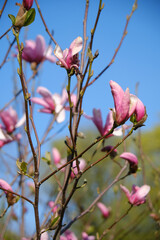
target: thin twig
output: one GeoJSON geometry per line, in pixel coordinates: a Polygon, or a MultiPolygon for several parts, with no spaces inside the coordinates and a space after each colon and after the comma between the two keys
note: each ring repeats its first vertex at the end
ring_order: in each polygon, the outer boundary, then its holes
{"type": "Polygon", "coordinates": [[[48,28],[43,17],[40,7],[37,0],[35,0],[35,2],[37,6],[37,8],[39,12],[40,16],[45,28],[46,32],[47,32],[54,43],[56,45],[58,45],[56,41],[53,37],[48,28]]]}

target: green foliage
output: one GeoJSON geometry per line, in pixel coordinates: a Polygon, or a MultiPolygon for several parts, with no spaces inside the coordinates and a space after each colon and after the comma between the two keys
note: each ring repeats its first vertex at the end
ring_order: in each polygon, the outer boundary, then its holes
{"type": "Polygon", "coordinates": [[[24,25],[22,26],[28,26],[29,25],[34,21],[36,12],[34,8],[33,8],[29,9],[29,11],[27,13],[27,14],[24,25]]]}

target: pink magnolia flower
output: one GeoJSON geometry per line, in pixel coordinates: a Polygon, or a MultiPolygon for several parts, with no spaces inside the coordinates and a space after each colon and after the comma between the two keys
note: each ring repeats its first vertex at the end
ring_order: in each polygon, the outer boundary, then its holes
{"type": "Polygon", "coordinates": [[[34,62],[38,64],[44,60],[48,60],[54,63],[56,60],[56,59],[52,54],[51,56],[52,51],[52,47],[50,45],[47,49],[46,46],[45,41],[43,37],[44,36],[39,35],[36,37],[36,41],[30,40],[26,40],[24,49],[23,50],[22,54],[22,58],[26,61],[30,63],[32,63],[34,62]]]}
{"type": "Polygon", "coordinates": [[[41,86],[37,88],[37,92],[42,96],[42,98],[34,97],[31,99],[31,101],[45,107],[39,110],[40,112],[53,114],[54,113],[58,113],[58,115],[56,119],[57,122],[60,123],[64,121],[65,117],[65,111],[61,102],[61,96],[58,94],[51,94],[51,92],[46,88],[41,86]]]}
{"type": "MultiPolygon", "coordinates": [[[[111,110],[107,116],[106,121],[104,127],[103,124],[102,118],[101,111],[100,109],[95,109],[94,107],[93,112],[93,117],[89,116],[85,114],[84,115],[86,118],[92,120],[95,125],[100,133],[102,137],[103,136],[106,135],[112,128],[114,123],[112,111],[111,110]]],[[[114,135],[117,136],[121,136],[122,134],[122,130],[120,129],[115,129],[112,134],[108,135],[106,138],[110,137],[114,135]]]]}
{"type": "Polygon", "coordinates": [[[97,206],[100,210],[104,218],[108,218],[110,215],[110,208],[106,207],[103,203],[99,202],[98,201],[97,206]]]}
{"type": "Polygon", "coordinates": [[[68,230],[64,232],[64,236],[60,236],[60,240],[78,240],[78,239],[75,235],[74,233],[69,230],[68,230]]]}
{"type": "Polygon", "coordinates": [[[89,235],[85,232],[82,232],[82,240],[95,240],[95,236],[87,236],[89,235]]]}
{"type": "MultiPolygon", "coordinates": [[[[5,180],[1,179],[0,180],[0,187],[2,187],[2,188],[10,191],[13,192],[12,188],[11,187],[5,180]]],[[[4,191],[7,196],[8,192],[4,190],[4,191]]]]}
{"type": "MultiPolygon", "coordinates": [[[[56,166],[58,168],[65,164],[67,161],[66,159],[62,159],[60,153],[57,148],[53,148],[52,150],[52,154],[54,163],[56,166]]],[[[77,168],[76,161],[74,161],[72,165],[72,169],[73,171],[71,173],[71,178],[74,178],[76,174],[77,175],[78,174],[78,170],[77,168]]],[[[80,171],[83,171],[84,167],[85,169],[86,164],[85,160],[81,158],[77,160],[79,161],[79,167],[80,171]]],[[[65,171],[65,166],[63,169],[60,170],[63,172],[65,171]]]]}
{"type": "Polygon", "coordinates": [[[128,161],[130,165],[130,172],[128,173],[135,173],[137,171],[138,167],[138,160],[136,156],[132,153],[128,152],[123,152],[120,156],[120,158],[122,158],[128,161]]]}
{"type": "Polygon", "coordinates": [[[140,120],[145,117],[146,113],[146,112],[145,108],[143,104],[138,98],[138,97],[132,94],[130,94],[128,87],[124,93],[123,89],[120,86],[120,85],[115,82],[111,80],[110,83],[111,90],[114,100],[115,110],[113,110],[114,119],[118,125],[122,124],[128,120],[134,112],[137,123],[140,120]]]}
{"type": "Polygon", "coordinates": [[[140,187],[133,185],[132,188],[132,192],[130,193],[128,189],[125,186],[121,185],[120,186],[121,188],[126,195],[128,199],[130,204],[137,206],[142,204],[145,203],[147,194],[148,194],[150,190],[150,186],[146,185],[144,185],[141,187],[140,187]]]}
{"type": "Polygon", "coordinates": [[[49,200],[48,205],[52,210],[53,213],[57,212],[58,206],[54,204],[56,203],[54,201],[50,201],[49,200]]]}
{"type": "Polygon", "coordinates": [[[23,6],[27,9],[25,10],[29,10],[32,6],[33,4],[33,0],[23,0],[23,6]]]}
{"type": "MultiPolygon", "coordinates": [[[[78,173],[78,171],[76,161],[74,161],[72,165],[73,172],[72,170],[71,174],[71,178],[74,178],[78,173]]],[[[83,171],[86,165],[86,161],[84,159],[80,158],[79,160],[78,158],[79,163],[79,167],[80,171],[83,171]]]]}
{"type": "Polygon", "coordinates": [[[16,198],[15,197],[11,192],[14,192],[13,191],[11,187],[5,180],[1,179],[0,180],[0,188],[4,188],[2,189],[6,195],[7,200],[8,204],[8,206],[9,206],[13,205],[16,201],[16,198]],[[12,191],[10,192],[4,190],[7,190],[12,191]]]}
{"type": "Polygon", "coordinates": [[[68,50],[67,48],[63,51],[62,51],[59,45],[56,45],[54,52],[55,55],[59,60],[58,64],[62,67],[66,68],[67,70],[71,70],[71,68],[77,68],[79,67],[79,63],[78,54],[79,52],[82,48],[82,43],[83,41],[81,37],[77,37],[71,44],[68,50]]]}
{"type": "Polygon", "coordinates": [[[47,232],[45,232],[41,234],[40,240],[49,240],[49,237],[47,232]]]}
{"type": "Polygon", "coordinates": [[[5,110],[0,113],[0,118],[2,121],[3,125],[0,124],[0,147],[1,147],[6,144],[13,141],[14,140],[19,140],[21,136],[20,134],[16,134],[14,137],[13,134],[14,130],[18,128],[24,124],[25,120],[25,114],[19,121],[16,111],[11,107],[6,110],[5,110]]]}

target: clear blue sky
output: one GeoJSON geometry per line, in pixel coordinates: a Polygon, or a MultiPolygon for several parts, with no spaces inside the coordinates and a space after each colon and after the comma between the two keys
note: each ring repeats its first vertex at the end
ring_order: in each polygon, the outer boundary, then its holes
{"type": "MultiPolygon", "coordinates": [[[[114,63],[99,79],[93,86],[89,87],[85,97],[83,109],[87,114],[92,115],[92,108],[101,108],[104,120],[106,118],[109,108],[113,107],[113,101],[109,86],[109,82],[111,79],[119,83],[124,90],[129,86],[131,94],[135,92],[136,83],[139,82],[138,96],[146,106],[148,115],[145,129],[149,129],[159,123],[160,117],[160,102],[159,98],[160,92],[160,62],[159,58],[160,54],[160,0],[138,0],[138,7],[131,20],[128,27],[128,33],[116,58],[114,63]]],[[[98,48],[99,52],[99,56],[95,61],[93,67],[94,73],[94,77],[109,63],[118,45],[121,38],[126,21],[126,16],[131,12],[132,6],[134,1],[122,0],[104,0],[105,6],[101,14],[97,30],[95,35],[93,47],[93,54],[98,48]]],[[[71,42],[78,36],[83,36],[83,21],[85,5],[85,1],[79,0],[58,1],[56,0],[39,0],[39,2],[43,15],[49,29],[54,31],[54,36],[62,49],[68,48],[71,42]]],[[[52,93],[56,92],[60,93],[62,87],[66,80],[66,71],[56,65],[46,61],[36,82],[43,86],[47,87],[52,93]]],[[[13,97],[13,78],[16,74],[15,70],[18,66],[16,62],[11,61],[12,57],[9,54],[8,62],[0,69],[1,95],[0,108],[13,97]]],[[[43,35],[48,43],[50,38],[45,31],[37,11],[35,22],[29,27],[27,32],[21,31],[21,42],[24,38],[24,34],[27,34],[27,39],[35,39],[38,34],[43,35]]],[[[0,21],[0,35],[2,35],[11,24],[8,14],[16,14],[19,8],[14,5],[17,1],[13,0],[9,0],[7,4],[4,12],[0,21]]],[[[87,32],[88,37],[90,37],[90,31],[93,25],[97,12],[98,4],[99,0],[92,0],[90,3],[88,19],[87,32]]],[[[50,119],[48,115],[37,113],[36,124],[41,135],[45,129],[45,124],[50,119]]],[[[1,64],[8,47],[8,43],[4,37],[0,42],[0,62],[1,64]]],[[[83,120],[82,127],[91,126],[89,120],[83,120]]],[[[31,74],[30,69],[28,64],[27,69],[27,79],[31,74]]],[[[9,34],[10,42],[13,38],[11,31],[9,34]]],[[[0,1],[0,9],[1,7],[2,1],[0,1]]],[[[15,52],[14,47],[11,52],[15,52]]],[[[73,77],[73,87],[75,79],[73,77]]],[[[20,86],[18,77],[18,86],[20,86]]]]}
{"type": "MultiPolygon", "coordinates": [[[[160,122],[160,103],[159,99],[160,79],[160,30],[159,26],[160,20],[160,0],[138,0],[138,8],[133,15],[128,26],[128,33],[121,47],[113,64],[87,91],[84,100],[83,110],[91,116],[93,107],[102,109],[103,120],[105,120],[108,112],[114,105],[109,85],[111,79],[119,83],[124,90],[129,86],[131,94],[135,92],[136,83],[139,82],[138,96],[146,106],[148,117],[144,131],[151,128],[160,122]]],[[[105,5],[100,17],[94,40],[93,49],[93,53],[98,49],[100,54],[93,64],[94,78],[109,63],[118,45],[122,35],[126,21],[126,17],[131,11],[134,1],[120,0],[104,0],[105,5]]],[[[53,1],[45,1],[39,0],[39,2],[43,15],[49,29],[54,31],[54,37],[63,50],[70,45],[70,43],[78,36],[83,36],[83,23],[85,4],[85,0],[53,1]]],[[[62,87],[66,81],[66,71],[55,64],[46,61],[43,66],[38,77],[36,77],[36,84],[47,87],[52,93],[61,92],[62,87]]],[[[20,83],[16,71],[18,66],[16,58],[13,59],[10,53],[6,64],[0,70],[1,92],[0,110],[13,96],[13,80],[16,76],[18,88],[20,88],[20,83]]],[[[50,39],[43,26],[34,2],[33,6],[37,11],[35,21],[28,29],[24,28],[21,32],[21,42],[27,35],[27,39],[35,39],[38,34],[43,35],[47,43],[50,39]]],[[[8,14],[17,14],[18,9],[15,5],[16,0],[12,1],[8,1],[0,22],[0,36],[9,28],[11,24],[8,14]]],[[[40,139],[43,134],[50,119],[49,114],[37,113],[35,110],[35,120],[40,139]]],[[[90,31],[93,26],[97,12],[99,0],[90,1],[87,29],[87,34],[90,38],[90,31]]],[[[0,42],[0,63],[1,63],[8,48],[8,43],[5,37],[0,42]]],[[[95,126],[90,121],[82,118],[81,129],[95,126]]],[[[31,75],[30,67],[28,63],[26,72],[27,80],[31,75]]],[[[76,84],[76,80],[73,76],[72,82],[72,86],[76,84]]],[[[13,36],[11,31],[8,38],[12,41],[13,36]]],[[[17,109],[21,112],[22,107],[19,103],[17,109]]],[[[56,125],[52,132],[52,134],[57,130],[56,125]]],[[[63,136],[68,135],[67,128],[63,136]]],[[[12,53],[17,51],[12,47],[12,53]]],[[[22,95],[17,99],[23,99],[22,95]]],[[[35,106],[37,110],[40,106],[35,106]]],[[[59,124],[58,128],[63,126],[59,124]]],[[[15,102],[12,106],[15,107],[15,102]]]]}
{"type": "MultiPolygon", "coordinates": [[[[128,33],[116,58],[114,63],[101,77],[95,84],[88,89],[84,102],[84,111],[89,114],[92,114],[92,108],[94,107],[102,109],[104,120],[110,107],[113,107],[113,102],[109,86],[109,80],[113,80],[119,83],[123,89],[130,88],[130,92],[134,93],[136,83],[140,82],[138,92],[139,98],[143,101],[146,106],[148,115],[148,119],[146,123],[146,128],[150,128],[159,122],[160,116],[159,98],[160,80],[160,30],[159,26],[160,20],[160,1],[156,0],[139,0],[138,7],[131,20],[128,27],[128,33]]],[[[93,52],[99,49],[99,56],[94,63],[93,68],[95,76],[109,63],[120,40],[126,21],[126,15],[130,13],[134,1],[118,0],[104,1],[105,6],[101,14],[93,45],[93,52]]],[[[70,43],[78,36],[83,36],[83,21],[85,1],[75,1],[71,0],[67,1],[46,1],[38,0],[46,22],[50,30],[54,30],[54,36],[62,49],[69,47],[70,43]]],[[[40,84],[48,88],[53,92],[60,92],[66,78],[66,71],[53,64],[45,62],[39,78],[40,84]]],[[[10,60],[0,71],[1,79],[1,97],[0,108],[12,97],[13,68],[13,64],[10,60]]],[[[48,43],[49,38],[41,22],[38,12],[37,12],[35,22],[29,28],[27,34],[27,39],[35,39],[38,34],[42,34],[48,43]]],[[[0,35],[10,26],[10,19],[7,17],[8,13],[13,14],[17,14],[18,8],[13,5],[17,1],[8,1],[7,5],[0,22],[0,35]]],[[[94,19],[97,13],[98,1],[90,1],[87,31],[90,38],[90,30],[93,26],[94,19]]],[[[2,61],[8,45],[6,39],[2,39],[0,43],[1,48],[0,59],[2,61]]],[[[24,38],[24,30],[20,33],[22,42],[24,38]]],[[[31,74],[28,67],[27,78],[31,74]]],[[[12,39],[12,32],[8,36],[12,39]]],[[[84,123],[87,124],[86,120],[84,123]]]]}

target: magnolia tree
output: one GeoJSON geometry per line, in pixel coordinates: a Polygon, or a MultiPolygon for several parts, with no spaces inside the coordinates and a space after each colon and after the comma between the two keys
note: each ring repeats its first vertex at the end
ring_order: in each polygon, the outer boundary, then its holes
{"type": "MultiPolygon", "coordinates": [[[[11,27],[0,38],[4,38],[8,32],[12,31],[14,38],[5,56],[1,68],[5,63],[14,42],[16,46],[16,51],[12,56],[18,63],[17,73],[21,84],[21,90],[16,93],[14,98],[7,103],[0,112],[0,148],[9,147],[13,144],[18,146],[18,159],[14,163],[17,169],[11,176],[12,182],[3,176],[0,180],[1,197],[6,199],[1,209],[1,218],[7,219],[7,223],[0,233],[1,239],[5,239],[5,232],[18,208],[22,213],[18,215],[19,239],[23,240],[32,239],[43,240],[52,239],[69,240],[81,239],[85,240],[106,239],[106,235],[134,208],[145,203],[151,187],[142,181],[140,186],[133,185],[128,188],[124,185],[123,180],[129,178],[133,173],[136,177],[139,161],[135,154],[129,151],[124,147],[122,152],[118,152],[118,147],[122,144],[136,131],[143,127],[147,116],[147,111],[142,101],[128,89],[122,89],[119,82],[110,80],[109,84],[114,104],[110,106],[105,124],[102,123],[101,109],[93,108],[93,116],[83,112],[83,100],[89,87],[95,83],[112,64],[127,32],[128,24],[138,5],[136,0],[127,18],[125,28],[120,42],[110,63],[95,76],[93,76],[93,61],[98,58],[99,53],[92,51],[94,37],[100,15],[103,10],[104,4],[100,0],[94,25],[88,38],[86,29],[89,1],[87,0],[83,22],[84,26],[83,36],[77,36],[65,50],[62,49],[49,30],[37,1],[35,0],[36,10],[32,8],[33,0],[24,0],[16,6],[19,10],[17,16],[8,15],[11,21],[11,27]],[[116,183],[119,187],[119,191],[125,195],[128,206],[117,219],[112,219],[112,224],[104,226],[103,231],[90,231],[85,228],[79,230],[79,235],[73,230],[74,224],[86,215],[94,215],[96,207],[106,221],[115,210],[111,206],[107,206],[102,200],[105,194],[107,198],[108,191],[113,188],[116,183]],[[89,198],[88,208],[79,208],[73,217],[72,210],[75,206],[74,197],[85,189],[87,182],[84,177],[107,158],[119,167],[116,176],[110,179],[110,183],[101,182],[101,191],[89,198]],[[48,60],[53,64],[57,64],[57,68],[65,70],[68,84],[62,89],[62,94],[52,92],[43,86],[37,86],[36,92],[31,89],[29,83],[38,75],[43,63],[48,60]],[[46,140],[53,142],[53,137],[49,137],[49,133],[59,125],[63,123],[66,117],[66,111],[68,111],[68,134],[64,140],[65,152],[65,157],[61,154],[60,150],[54,146],[51,152],[42,157],[41,150],[46,140]],[[23,44],[20,40],[21,30],[30,24],[30,29],[35,18],[35,13],[40,15],[43,24],[52,42],[55,46],[53,51],[50,44],[47,48],[43,36],[37,35],[36,40],[26,40],[23,44]],[[89,120],[99,131],[99,136],[93,142],[86,145],[83,150],[79,151],[78,139],[85,136],[79,129],[82,117],[89,120]],[[35,123],[33,107],[39,105],[39,115],[47,114],[53,117],[46,130],[41,140],[35,123]],[[21,93],[24,101],[19,102],[25,110],[18,120],[18,115],[12,104],[21,93]],[[33,208],[29,216],[34,222],[34,234],[29,228],[25,222],[27,212],[26,203],[33,208]],[[54,177],[54,187],[58,191],[47,196],[40,188],[49,189],[53,175],[54,177]],[[24,65],[27,61],[33,72],[32,76],[27,80],[24,71],[24,65]],[[97,146],[93,154],[96,159],[91,156],[90,160],[84,158],[85,153],[97,146]],[[41,199],[51,199],[45,207],[45,214],[40,214],[42,206],[41,199]],[[43,159],[48,165],[50,170],[42,174],[43,170],[41,166],[43,159]],[[114,138],[117,144],[113,145],[109,141],[114,138]],[[123,159],[120,165],[116,159],[123,159]]],[[[5,8],[7,0],[3,2],[1,16],[5,8]]],[[[41,126],[47,124],[42,121],[41,126]]],[[[84,196],[87,198],[87,191],[84,196]]]]}

